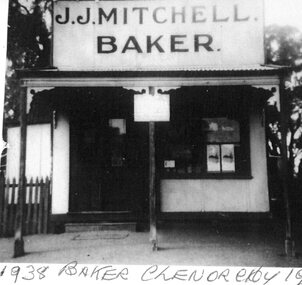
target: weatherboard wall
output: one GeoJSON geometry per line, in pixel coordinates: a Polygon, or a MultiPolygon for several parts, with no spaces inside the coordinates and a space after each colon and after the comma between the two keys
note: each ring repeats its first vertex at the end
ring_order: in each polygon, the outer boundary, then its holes
{"type": "Polygon", "coordinates": [[[265,212],[269,211],[268,183],[267,178],[265,129],[262,125],[262,118],[260,113],[255,113],[250,116],[250,131],[251,169],[252,179],[196,179],[192,180],[188,179],[169,179],[161,181],[160,199],[162,212],[265,212]]]}

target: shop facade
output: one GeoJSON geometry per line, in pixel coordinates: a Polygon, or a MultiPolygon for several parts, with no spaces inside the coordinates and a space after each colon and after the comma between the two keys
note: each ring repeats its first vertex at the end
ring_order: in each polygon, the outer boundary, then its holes
{"type": "MultiPolygon", "coordinates": [[[[54,224],[107,222],[114,223],[150,223],[152,240],[155,240],[157,220],[202,218],[208,214],[216,214],[246,216],[267,216],[270,211],[270,198],[268,185],[264,106],[269,97],[274,97],[278,105],[282,83],[283,69],[265,65],[263,39],[263,5],[262,1],[183,1],[74,1],[54,1],[53,28],[53,68],[42,70],[21,70],[19,75],[27,110],[27,138],[21,135],[18,141],[18,128],[11,128],[7,137],[15,142],[27,140],[25,176],[50,175],[52,188],[51,217],[54,224]]],[[[13,146],[7,156],[9,161],[7,175],[17,176],[19,161],[12,162],[17,156],[13,146]]]]}

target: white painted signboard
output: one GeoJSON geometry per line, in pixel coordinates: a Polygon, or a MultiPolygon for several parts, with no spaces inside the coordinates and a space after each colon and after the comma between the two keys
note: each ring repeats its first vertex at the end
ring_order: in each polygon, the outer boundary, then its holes
{"type": "Polygon", "coordinates": [[[134,95],[134,121],[140,122],[157,121],[170,121],[170,95],[157,94],[153,95],[149,94],[143,94],[141,95],[134,95]]]}
{"type": "Polygon", "coordinates": [[[61,70],[166,70],[193,69],[207,67],[252,65],[264,63],[263,30],[263,0],[182,0],[164,1],[160,0],[102,1],[69,1],[59,0],[54,2],[54,65],[61,70]]]}

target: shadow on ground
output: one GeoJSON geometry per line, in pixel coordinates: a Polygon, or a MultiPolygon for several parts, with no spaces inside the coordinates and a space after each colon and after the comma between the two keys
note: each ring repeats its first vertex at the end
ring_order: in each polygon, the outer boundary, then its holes
{"type": "Polygon", "coordinates": [[[27,236],[24,238],[26,255],[17,259],[13,259],[13,238],[0,238],[0,262],[67,263],[75,259],[80,263],[134,264],[162,264],[212,266],[255,266],[278,267],[302,267],[302,242],[301,227],[296,226],[295,238],[297,257],[289,258],[284,255],[284,227],[282,223],[271,220],[264,223],[250,223],[219,221],[221,222],[203,222],[191,224],[169,223],[160,223],[158,227],[158,251],[152,252],[148,232],[96,232],[55,234],[27,236]]]}

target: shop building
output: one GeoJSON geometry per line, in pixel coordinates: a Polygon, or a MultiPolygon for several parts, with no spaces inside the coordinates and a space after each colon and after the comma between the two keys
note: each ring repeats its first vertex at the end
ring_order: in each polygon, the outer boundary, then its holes
{"type": "MultiPolygon", "coordinates": [[[[54,2],[53,25],[53,68],[41,70],[20,70],[19,75],[24,97],[27,102],[26,177],[50,175],[52,191],[50,219],[56,224],[85,223],[150,223],[153,238],[158,220],[181,219],[201,219],[211,214],[264,217],[270,213],[270,195],[268,185],[264,106],[273,95],[278,105],[282,84],[283,68],[265,65],[263,24],[263,1],[192,0],[188,1],[76,1],[58,0],[54,2]]],[[[9,151],[7,173],[9,177],[18,176],[19,158],[20,127],[8,129],[9,151]]]]}

